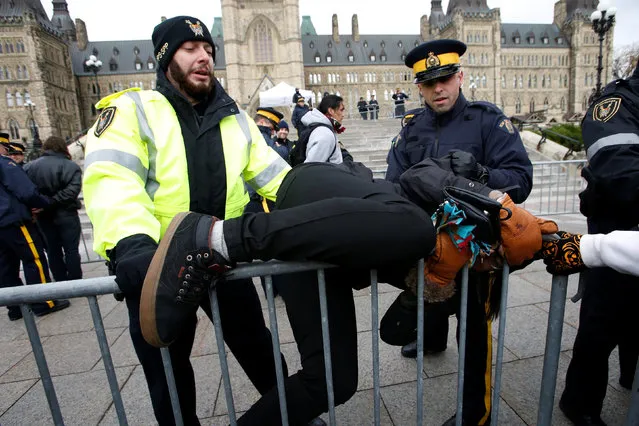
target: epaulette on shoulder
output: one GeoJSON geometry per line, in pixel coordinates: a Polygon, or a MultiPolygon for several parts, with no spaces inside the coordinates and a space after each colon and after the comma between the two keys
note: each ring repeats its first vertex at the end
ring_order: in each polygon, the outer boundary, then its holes
{"type": "Polygon", "coordinates": [[[489,102],[483,101],[472,101],[474,102],[469,102],[468,107],[471,108],[477,108],[493,113],[499,114],[503,114],[503,112],[495,105],[489,102]]]}
{"type": "Polygon", "coordinates": [[[404,115],[403,115],[401,123],[403,127],[416,116],[420,115],[424,112],[424,108],[418,108],[407,111],[404,115]]]}

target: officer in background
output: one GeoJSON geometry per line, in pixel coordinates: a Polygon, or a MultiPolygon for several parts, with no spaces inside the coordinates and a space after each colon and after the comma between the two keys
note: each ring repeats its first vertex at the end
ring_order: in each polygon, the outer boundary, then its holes
{"type": "Polygon", "coordinates": [[[358,112],[360,113],[361,117],[364,121],[368,119],[368,105],[366,101],[365,101],[363,97],[360,97],[358,102],[357,104],[358,112]]]}
{"type": "Polygon", "coordinates": [[[377,100],[376,101],[375,95],[371,95],[371,98],[369,102],[368,107],[370,114],[370,119],[373,120],[378,120],[379,104],[377,100]]]}
{"type": "Polygon", "coordinates": [[[279,123],[284,118],[283,114],[271,107],[259,107],[254,118],[254,119],[268,146],[274,149],[283,159],[288,160],[288,151],[287,147],[277,146],[274,141],[274,138],[279,127],[279,123]]]}
{"type": "MultiPolygon", "coordinates": [[[[584,295],[581,302],[579,326],[573,349],[573,355],[566,375],[566,386],[559,404],[561,410],[574,424],[605,425],[600,416],[608,382],[608,359],[615,346],[619,345],[619,352],[621,376],[618,383],[625,388],[631,389],[639,348],[639,318],[635,312],[639,303],[639,281],[638,277],[622,274],[610,268],[598,267],[585,271],[584,295]]],[[[588,163],[581,173],[587,182],[587,187],[580,195],[581,201],[580,210],[587,218],[589,234],[608,233],[617,230],[636,230],[639,223],[639,65],[628,80],[618,80],[606,86],[602,96],[595,100],[587,112],[582,123],[582,132],[588,163]]]]}
{"type": "Polygon", "coordinates": [[[16,142],[9,142],[9,150],[7,156],[13,160],[16,164],[22,167],[24,165],[25,157],[25,152],[26,148],[22,143],[16,142]]]}
{"type": "MultiPolygon", "coordinates": [[[[8,134],[0,132],[0,287],[5,288],[23,285],[20,275],[20,260],[23,264],[25,277],[27,284],[42,284],[50,281],[48,266],[44,251],[44,243],[32,219],[32,209],[42,209],[48,207],[51,203],[50,199],[40,194],[35,186],[21,168],[6,155],[11,148],[8,134]]],[[[35,316],[41,316],[67,308],[71,303],[67,300],[57,300],[31,304],[35,316]]],[[[19,320],[23,317],[19,306],[8,306],[8,316],[11,321],[19,320]]]]}
{"type": "MultiPolygon", "coordinates": [[[[406,56],[405,64],[415,72],[415,81],[426,104],[424,108],[410,111],[412,118],[406,120],[387,157],[388,167],[386,179],[396,184],[407,169],[427,158],[438,159],[457,175],[485,184],[491,188],[507,192],[515,203],[523,203],[532,189],[532,166],[517,130],[496,106],[487,102],[467,102],[461,91],[464,77],[459,58],[466,50],[466,44],[456,40],[436,40],[419,45],[406,56]]],[[[497,314],[501,273],[470,273],[469,284],[467,335],[463,419],[465,425],[482,425],[490,423],[491,329],[492,320],[497,314]]],[[[447,302],[429,304],[425,317],[425,352],[440,352],[446,349],[448,334],[448,316],[459,311],[459,292],[447,302]]],[[[415,357],[417,353],[415,342],[402,347],[402,354],[407,357],[415,357]]],[[[444,425],[454,425],[454,415],[444,425]]],[[[457,286],[462,281],[458,275],[457,286]]]]}
{"type": "Polygon", "coordinates": [[[394,117],[397,118],[403,117],[405,110],[405,100],[410,97],[399,88],[396,88],[396,92],[391,96],[394,101],[395,109],[394,113],[394,117]]]}
{"type": "MultiPolygon", "coordinates": [[[[283,114],[273,108],[267,107],[259,107],[254,117],[254,120],[268,146],[275,150],[286,162],[288,159],[289,150],[286,146],[276,145],[273,139],[279,127],[279,124],[283,117],[283,114]]],[[[245,208],[245,212],[256,212],[269,211],[272,207],[266,199],[261,196],[246,182],[245,187],[249,195],[249,202],[245,208]]]]}

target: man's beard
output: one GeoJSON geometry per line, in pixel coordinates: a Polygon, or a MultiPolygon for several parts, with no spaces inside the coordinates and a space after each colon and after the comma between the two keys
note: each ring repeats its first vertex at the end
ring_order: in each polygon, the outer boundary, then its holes
{"type": "Polygon", "coordinates": [[[208,85],[196,85],[191,83],[188,79],[188,74],[182,70],[174,60],[169,63],[168,69],[173,79],[178,84],[178,89],[189,97],[197,101],[204,101],[213,90],[214,86],[214,77],[212,72],[211,74],[211,78],[208,85]]]}

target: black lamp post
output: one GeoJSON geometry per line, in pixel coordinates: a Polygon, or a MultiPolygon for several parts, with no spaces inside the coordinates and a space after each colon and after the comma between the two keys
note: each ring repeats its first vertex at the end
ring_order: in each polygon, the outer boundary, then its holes
{"type": "Polygon", "coordinates": [[[39,137],[39,131],[34,118],[34,111],[36,106],[30,99],[25,102],[25,107],[28,109],[30,116],[31,131],[33,139],[33,143],[32,144],[34,152],[39,153],[42,148],[42,143],[39,137]]]}
{"type": "Polygon", "coordinates": [[[599,37],[599,50],[597,70],[597,79],[595,95],[593,99],[597,98],[601,95],[602,91],[601,75],[603,70],[603,43],[605,34],[613,27],[615,21],[616,9],[615,7],[609,7],[605,1],[601,0],[598,5],[596,10],[591,15],[592,26],[594,31],[599,37]]]}
{"type": "Polygon", "coordinates": [[[97,76],[98,72],[102,69],[102,62],[94,55],[90,55],[89,59],[85,61],[85,65],[88,70],[94,74],[95,83],[97,90],[97,96],[99,101],[101,99],[100,92],[100,87],[97,76]]]}

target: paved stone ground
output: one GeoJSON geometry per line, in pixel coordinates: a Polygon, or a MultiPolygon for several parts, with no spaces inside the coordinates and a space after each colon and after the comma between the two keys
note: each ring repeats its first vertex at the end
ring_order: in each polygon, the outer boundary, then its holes
{"type": "MultiPolygon", "coordinates": [[[[86,299],[74,299],[69,309],[36,320],[65,421],[69,425],[116,425],[117,421],[86,299]]],[[[543,264],[537,262],[511,276],[508,301],[500,425],[529,425],[535,423],[541,376],[551,278],[543,269],[543,264]]],[[[46,425],[53,424],[23,322],[10,322],[3,313],[0,318],[0,422],[3,426],[20,425],[46,425]]],[[[98,298],[130,425],[155,424],[143,376],[128,336],[126,306],[109,295],[98,298]]],[[[398,349],[380,342],[382,425],[407,425],[415,422],[416,362],[401,357],[398,349]]],[[[228,419],[217,354],[210,322],[204,317],[199,323],[192,358],[197,377],[198,397],[198,414],[205,425],[225,425],[228,419]]],[[[423,369],[425,425],[439,425],[455,411],[457,349],[452,331],[446,353],[426,357],[423,369]]],[[[370,306],[370,292],[365,289],[354,293],[358,319],[360,372],[358,393],[348,402],[336,409],[339,425],[371,424],[373,419],[370,306]]],[[[610,378],[603,418],[611,425],[621,425],[629,403],[630,393],[618,386],[618,363],[616,352],[611,358],[610,378]]],[[[558,394],[563,390],[565,373],[569,360],[578,322],[578,304],[567,302],[557,389],[558,394]]],[[[239,413],[246,411],[259,395],[231,356],[229,360],[236,408],[239,413]]],[[[277,299],[277,314],[280,321],[281,348],[292,372],[299,368],[299,359],[282,302],[277,299]]],[[[585,225],[580,215],[555,216],[563,230],[584,231],[585,225]]],[[[384,312],[399,291],[383,283],[380,287],[380,312],[384,312]]],[[[104,266],[96,263],[84,265],[85,277],[101,276],[106,273],[104,266]]],[[[568,424],[562,414],[555,408],[553,425],[568,424]]],[[[577,278],[570,277],[569,296],[575,292],[577,278]]],[[[451,316],[451,330],[455,329],[455,319],[451,316]]]]}

